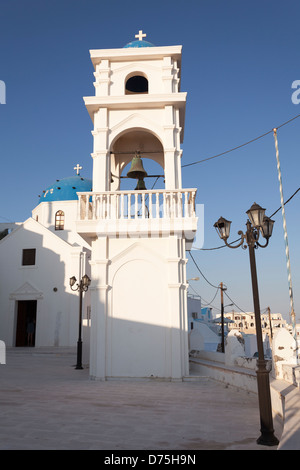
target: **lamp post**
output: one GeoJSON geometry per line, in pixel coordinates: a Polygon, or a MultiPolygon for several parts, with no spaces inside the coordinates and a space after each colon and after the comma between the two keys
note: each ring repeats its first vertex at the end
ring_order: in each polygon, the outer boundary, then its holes
{"type": "Polygon", "coordinates": [[[79,291],[79,331],[77,345],[77,363],[75,369],[83,369],[82,362],[82,339],[81,335],[82,325],[82,294],[87,291],[89,286],[91,282],[90,278],[85,274],[79,282],[79,283],[75,284],[77,280],[75,276],[70,277],[70,286],[73,291],[79,291]],[[76,284],[76,287],[74,287],[75,285],[76,284]]]}
{"type": "Polygon", "coordinates": [[[258,444],[272,446],[280,443],[274,434],[270,391],[269,374],[264,356],[261,321],[256,265],[255,255],[255,251],[258,247],[265,248],[268,244],[272,233],[274,221],[265,215],[265,209],[261,208],[258,204],[254,203],[247,212],[249,219],[247,220],[245,233],[239,230],[238,234],[242,237],[239,243],[235,246],[227,242],[230,234],[230,230],[231,222],[221,217],[214,225],[220,237],[229,248],[237,248],[241,246],[244,249],[249,249],[250,268],[251,274],[253,299],[255,318],[258,354],[257,367],[257,380],[261,430],[261,434],[257,441],[258,444]],[[259,242],[260,234],[267,241],[262,246],[259,242]]]}
{"type": "Polygon", "coordinates": [[[221,350],[223,354],[225,351],[225,346],[224,329],[224,306],[223,293],[226,289],[227,288],[223,286],[223,282],[220,283],[221,301],[221,350]]]}

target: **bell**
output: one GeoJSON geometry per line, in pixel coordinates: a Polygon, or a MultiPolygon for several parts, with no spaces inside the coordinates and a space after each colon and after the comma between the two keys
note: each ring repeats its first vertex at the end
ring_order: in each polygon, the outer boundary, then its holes
{"type": "Polygon", "coordinates": [[[137,190],[145,190],[147,189],[145,183],[143,179],[138,179],[136,188],[134,189],[137,190]]]}
{"type": "Polygon", "coordinates": [[[139,155],[135,155],[132,160],[131,165],[131,167],[127,174],[127,177],[140,180],[147,176],[147,172],[144,169],[142,161],[140,156],[139,155]]]}

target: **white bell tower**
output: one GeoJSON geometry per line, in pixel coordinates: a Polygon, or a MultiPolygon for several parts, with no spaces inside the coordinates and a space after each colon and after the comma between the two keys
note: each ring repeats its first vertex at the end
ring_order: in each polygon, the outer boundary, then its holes
{"type": "Polygon", "coordinates": [[[186,261],[185,250],[192,244],[197,228],[197,219],[195,213],[195,189],[183,189],[181,181],[181,162],[182,152],[180,145],[183,139],[186,93],[180,92],[181,46],[156,47],[144,40],[145,34],[140,30],[135,41],[120,49],[91,50],[90,54],[95,70],[95,96],[83,98],[93,123],[93,193],[79,193],[77,230],[92,245],[91,274],[91,340],[90,373],[93,378],[105,380],[114,377],[158,377],[173,380],[180,380],[189,373],[188,354],[186,261]],[[164,189],[147,189],[149,173],[147,167],[148,158],[160,165],[160,172],[165,185],[164,189]],[[136,172],[124,171],[136,155],[145,168],[140,180],[145,186],[138,185],[130,178],[132,174],[137,178],[136,172]],[[126,184],[133,182],[130,190],[121,188],[128,173],[126,184]]]}

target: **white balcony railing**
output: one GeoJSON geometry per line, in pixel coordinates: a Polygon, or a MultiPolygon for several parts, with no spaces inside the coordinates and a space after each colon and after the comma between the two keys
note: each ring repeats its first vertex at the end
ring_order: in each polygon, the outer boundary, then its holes
{"type": "Polygon", "coordinates": [[[101,192],[84,192],[78,193],[79,200],[78,211],[78,221],[99,220],[121,220],[125,219],[129,220],[136,219],[186,219],[195,217],[195,203],[196,189],[182,189],[180,190],[165,190],[125,191],[101,192]]]}

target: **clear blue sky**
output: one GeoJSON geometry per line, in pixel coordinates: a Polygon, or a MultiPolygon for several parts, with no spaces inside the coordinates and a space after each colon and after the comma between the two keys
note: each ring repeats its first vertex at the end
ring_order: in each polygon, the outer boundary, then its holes
{"type": "MultiPolygon", "coordinates": [[[[300,5],[298,1],[245,0],[154,0],[150,2],[111,0],[0,0],[0,79],[6,83],[6,104],[0,106],[1,203],[0,221],[21,221],[29,217],[42,191],[57,179],[73,175],[73,166],[79,163],[83,166],[82,175],[92,177],[92,124],[81,97],[94,94],[92,66],[88,49],[120,48],[132,40],[140,28],[147,33],[147,40],[158,46],[183,45],[181,90],[188,93],[182,163],[186,164],[212,156],[244,143],[270,130],[300,113],[300,106],[292,103],[292,82],[300,79],[299,61],[300,27],[300,5]]],[[[212,225],[221,215],[232,220],[232,241],[237,237],[237,231],[245,227],[247,211],[254,201],[265,207],[270,216],[280,205],[273,133],[253,143],[221,157],[183,169],[183,186],[198,188],[197,203],[205,205],[205,249],[222,245],[212,225]]],[[[248,251],[223,248],[215,251],[193,250],[193,255],[204,275],[214,285],[227,284],[229,296],[245,311],[253,310],[248,251]]],[[[261,308],[270,307],[272,312],[280,312],[288,319],[290,308],[281,211],[275,217],[274,234],[267,249],[256,250],[261,308]]],[[[278,134],[285,200],[300,186],[300,118],[281,128],[278,134]]],[[[299,208],[300,191],[286,207],[286,211],[296,315],[300,318],[299,208]]],[[[216,292],[200,275],[200,280],[191,285],[208,302],[216,292]]],[[[188,277],[198,276],[198,272],[190,259],[188,266],[188,277]]],[[[219,308],[219,294],[213,304],[219,308]]]]}

